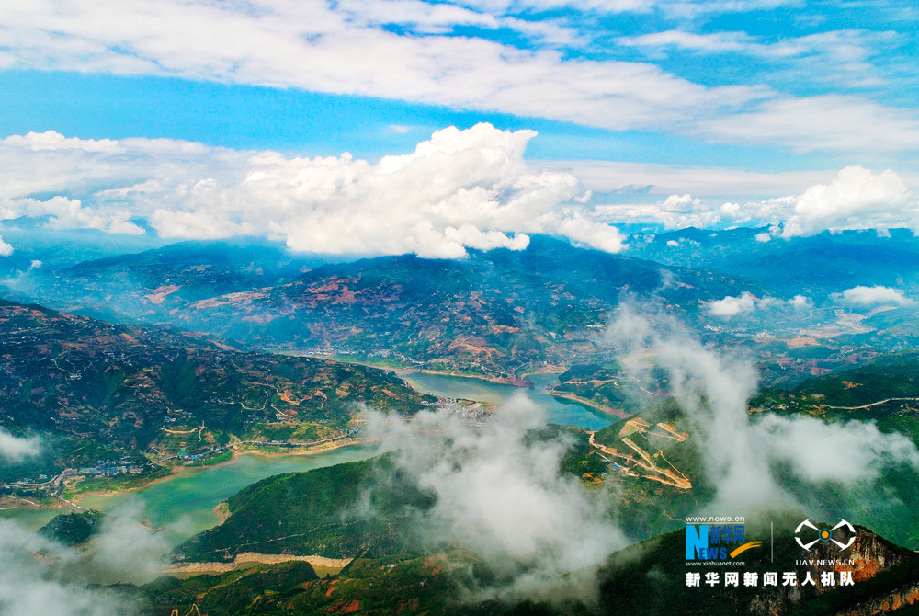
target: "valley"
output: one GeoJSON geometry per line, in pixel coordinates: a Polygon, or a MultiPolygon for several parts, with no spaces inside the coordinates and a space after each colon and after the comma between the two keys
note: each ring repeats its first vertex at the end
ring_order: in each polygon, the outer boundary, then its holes
{"type": "MultiPolygon", "coordinates": [[[[851,517],[886,539],[915,550],[919,545],[919,469],[909,456],[919,439],[919,364],[904,335],[896,345],[878,339],[909,326],[910,306],[865,311],[816,306],[803,314],[770,298],[776,287],[750,276],[658,264],[602,254],[539,237],[528,251],[475,253],[466,261],[389,257],[338,263],[281,259],[271,250],[251,256],[190,245],[107,259],[43,274],[36,284],[59,309],[11,301],[0,303],[0,355],[3,359],[0,426],[17,438],[40,438],[40,455],[0,466],[5,517],[37,530],[57,514],[107,518],[128,510],[163,540],[155,569],[166,576],[131,591],[156,614],[202,608],[213,614],[338,613],[624,613],[603,597],[626,597],[623,604],[642,612],[622,585],[633,575],[627,545],[641,541],[652,568],[673,567],[673,544],[688,518],[722,498],[726,470],[751,457],[787,504],[760,514],[780,521],[815,512],[828,518],[851,517]],[[588,567],[601,601],[521,599],[504,588],[548,566],[558,581],[582,569],[553,570],[538,552],[510,559],[434,523],[456,490],[492,466],[525,499],[549,499],[534,507],[571,507],[598,536],[616,532],[588,567]],[[774,452],[801,441],[800,431],[836,429],[872,443],[851,453],[869,460],[854,485],[830,470],[814,479],[774,452]],[[721,387],[751,387],[749,397],[727,398],[694,370],[730,374],[732,364],[746,362],[755,376],[731,375],[721,387]],[[755,293],[751,311],[725,317],[711,314],[709,305],[755,293]],[[620,307],[645,319],[623,330],[620,307]],[[488,588],[495,598],[469,600],[470,588],[488,588]],[[738,438],[748,449],[735,451],[715,438],[738,438]],[[426,448],[454,447],[468,443],[443,458],[426,448]],[[899,498],[876,509],[879,496],[893,493],[899,498]],[[492,447],[469,458],[469,452],[492,438],[492,447]],[[433,456],[426,466],[414,467],[412,456],[433,456]],[[532,486],[526,478],[531,471],[548,473],[532,486]],[[673,349],[690,354],[674,367],[673,349]]],[[[821,606],[820,597],[741,593],[735,600],[761,605],[821,606]]],[[[893,581],[878,582],[845,606],[901,592],[893,581]]],[[[495,544],[527,528],[519,525],[492,538],[495,544]]],[[[92,536],[80,544],[88,556],[98,549],[92,536]]],[[[654,599],[654,614],[670,600],[654,599]]],[[[672,591],[690,606],[697,599],[672,591]]]]}
{"type": "Polygon", "coordinates": [[[10,0],[0,10],[0,616],[919,616],[919,2],[898,0],[10,0]]]}

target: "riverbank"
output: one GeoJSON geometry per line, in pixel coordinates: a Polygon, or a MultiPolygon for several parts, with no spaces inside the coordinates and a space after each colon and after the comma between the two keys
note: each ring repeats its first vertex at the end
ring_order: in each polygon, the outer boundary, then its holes
{"type": "Polygon", "coordinates": [[[0,510],[13,509],[62,509],[67,506],[58,498],[52,499],[48,497],[41,498],[37,497],[29,498],[12,495],[0,496],[0,510]]]}
{"type": "Polygon", "coordinates": [[[184,578],[200,575],[216,575],[228,573],[237,569],[258,565],[272,565],[290,562],[307,562],[312,566],[318,575],[336,575],[345,567],[352,562],[353,558],[343,559],[336,559],[315,555],[266,554],[260,553],[239,553],[230,563],[215,563],[211,562],[174,564],[167,567],[163,570],[163,575],[184,578]]]}
{"type": "MultiPolygon", "coordinates": [[[[267,352],[282,355],[308,357],[316,359],[330,359],[338,362],[391,371],[401,377],[417,373],[448,377],[472,379],[484,382],[525,388],[532,387],[532,383],[521,377],[492,377],[478,373],[467,373],[460,371],[454,371],[436,370],[412,366],[393,360],[376,360],[351,356],[327,355],[304,353],[288,349],[279,349],[267,347],[263,349],[267,352]]],[[[542,372],[538,370],[527,374],[558,373],[562,372],[550,371],[542,372]]]]}
{"type": "Polygon", "coordinates": [[[470,374],[452,371],[441,371],[426,369],[408,369],[408,373],[418,373],[459,378],[463,378],[472,379],[495,384],[508,385],[521,388],[529,388],[533,387],[534,383],[522,379],[512,378],[490,377],[478,374],[470,374]]]}
{"type": "Polygon", "coordinates": [[[260,448],[233,449],[231,458],[214,464],[194,466],[175,465],[171,468],[169,473],[158,477],[152,480],[113,490],[88,490],[72,496],[70,502],[76,507],[81,508],[80,503],[87,498],[94,497],[109,497],[141,491],[165,482],[177,479],[185,475],[198,473],[210,469],[216,469],[233,464],[243,456],[256,456],[266,458],[270,458],[294,456],[308,456],[322,454],[341,449],[367,444],[367,439],[350,438],[323,443],[315,447],[299,449],[286,449],[282,451],[266,451],[260,448]]]}
{"type": "Polygon", "coordinates": [[[555,397],[561,398],[590,407],[605,414],[618,418],[629,418],[631,415],[622,410],[600,404],[588,399],[566,392],[560,392],[553,389],[546,393],[555,397]]]}

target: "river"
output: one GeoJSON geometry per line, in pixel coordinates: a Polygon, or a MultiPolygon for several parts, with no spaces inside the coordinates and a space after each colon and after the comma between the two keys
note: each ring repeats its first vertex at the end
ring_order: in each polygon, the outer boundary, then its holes
{"type": "MultiPolygon", "coordinates": [[[[141,517],[156,527],[164,526],[175,544],[197,533],[217,525],[221,519],[213,510],[218,504],[244,487],[272,475],[289,472],[304,472],[341,463],[362,460],[374,456],[377,450],[371,446],[352,446],[321,453],[305,455],[271,455],[247,454],[239,455],[232,461],[218,466],[188,469],[159,481],[139,490],[114,494],[88,494],[78,503],[83,507],[109,510],[134,501],[142,508],[141,517]]],[[[36,530],[56,515],[65,511],[57,509],[0,509],[0,518],[14,519],[23,527],[36,530]]]]}
{"type": "Polygon", "coordinates": [[[535,403],[546,409],[549,422],[564,425],[576,426],[591,430],[598,430],[610,424],[613,418],[595,409],[579,403],[558,398],[546,393],[559,382],[554,374],[542,374],[528,375],[525,379],[534,383],[533,388],[522,388],[511,385],[486,381],[480,379],[432,373],[413,372],[399,375],[421,392],[447,397],[469,399],[499,405],[522,391],[535,403]]]}
{"type": "MultiPolygon", "coordinates": [[[[111,495],[86,495],[80,505],[107,511],[134,501],[142,509],[141,516],[155,527],[164,526],[174,544],[219,523],[219,517],[213,510],[218,504],[244,487],[272,475],[287,472],[303,472],[340,463],[366,459],[376,454],[376,448],[369,446],[354,446],[311,455],[283,455],[267,456],[255,454],[238,455],[233,461],[215,467],[186,470],[139,490],[111,495]]],[[[470,399],[493,404],[500,404],[521,391],[518,387],[471,378],[425,373],[413,373],[403,377],[420,391],[448,397],[470,399]]],[[[610,419],[607,415],[577,403],[557,399],[545,392],[556,382],[555,375],[533,375],[527,378],[536,385],[522,390],[532,401],[547,409],[549,422],[582,427],[593,430],[609,425],[610,419]]],[[[0,518],[14,519],[22,526],[35,531],[63,510],[0,509],[0,518]]]]}

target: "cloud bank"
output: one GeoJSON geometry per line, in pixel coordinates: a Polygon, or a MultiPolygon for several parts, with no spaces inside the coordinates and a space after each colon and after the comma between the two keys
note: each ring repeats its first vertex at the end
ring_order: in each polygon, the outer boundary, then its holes
{"type": "MultiPolygon", "coordinates": [[[[267,151],[244,151],[162,139],[83,140],[51,132],[9,136],[0,143],[0,221],[27,216],[55,229],[83,228],[118,234],[142,234],[152,231],[165,238],[214,239],[240,235],[256,235],[286,242],[295,251],[340,255],[394,255],[412,253],[427,257],[462,257],[469,249],[526,248],[531,233],[554,234],[613,254],[622,250],[626,241],[614,223],[657,222],[668,228],[771,225],[770,234],[760,234],[756,241],[812,235],[828,231],[904,228],[919,230],[919,200],[904,178],[890,170],[876,172],[860,167],[846,167],[827,182],[812,184],[797,195],[751,201],[714,203],[687,193],[673,194],[654,204],[603,204],[608,195],[594,196],[574,172],[558,164],[530,164],[524,156],[534,131],[501,131],[484,122],[464,131],[452,127],[438,131],[408,154],[384,156],[377,164],[348,155],[308,158],[267,151]]],[[[610,167],[613,180],[599,181],[608,165],[574,165],[577,173],[586,172],[590,186],[606,189],[635,171],[637,180],[652,181],[655,173],[663,173],[668,188],[684,183],[711,191],[719,181],[738,192],[749,178],[758,191],[775,190],[784,183],[800,184],[812,174],[773,177],[715,173],[695,181],[685,174],[667,176],[666,168],[610,167]]],[[[9,256],[14,248],[0,240],[0,256],[9,256]]]]}
{"type": "MultiPolygon", "coordinates": [[[[919,229],[919,198],[903,178],[892,170],[877,172],[858,166],[849,166],[842,169],[827,182],[813,184],[799,194],[744,202],[715,202],[711,199],[693,198],[691,194],[671,195],[662,201],[644,204],[607,204],[597,206],[603,218],[612,222],[644,221],[662,223],[667,229],[755,224],[772,225],[771,236],[788,239],[801,236],[810,236],[829,231],[833,232],[874,229],[883,232],[896,228],[907,228],[916,233],[919,229]]],[[[772,190],[781,187],[781,182],[800,183],[803,176],[778,175],[772,190]]],[[[746,175],[726,174],[725,181],[731,186],[746,175]]],[[[769,241],[770,235],[756,236],[759,242],[769,241]]],[[[718,189],[706,182],[702,189],[709,191],[718,189]]],[[[644,180],[653,181],[653,176],[643,175],[644,180]]],[[[668,178],[669,186],[673,186],[674,178],[668,178]]],[[[736,189],[741,194],[744,189],[737,185],[736,189]]],[[[663,168],[664,177],[669,174],[663,168]]]]}
{"type": "Polygon", "coordinates": [[[536,133],[529,131],[502,131],[483,123],[465,131],[451,128],[435,132],[429,141],[419,143],[412,154],[385,156],[376,165],[344,154],[338,157],[290,158],[274,152],[247,152],[167,140],[127,139],[118,141],[72,139],[52,132],[9,137],[0,142],[0,219],[25,217],[44,218],[51,227],[98,229],[109,233],[142,234],[147,224],[162,237],[210,239],[241,235],[258,235],[286,241],[291,250],[324,254],[391,255],[414,253],[422,257],[464,257],[467,249],[526,248],[529,233],[553,233],[612,253],[621,250],[624,240],[615,227],[593,221],[593,214],[578,201],[585,193],[576,177],[565,172],[531,170],[523,158],[528,142],[536,133]]]}

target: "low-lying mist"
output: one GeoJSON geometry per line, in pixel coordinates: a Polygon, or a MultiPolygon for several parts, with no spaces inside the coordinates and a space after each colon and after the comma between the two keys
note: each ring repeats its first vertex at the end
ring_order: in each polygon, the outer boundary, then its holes
{"type": "Polygon", "coordinates": [[[4,428],[0,427],[0,462],[17,463],[27,458],[36,456],[40,453],[41,447],[41,441],[37,436],[21,437],[17,437],[4,428]]]}
{"type": "Polygon", "coordinates": [[[423,412],[409,418],[368,412],[368,435],[382,440],[384,449],[395,451],[395,465],[423,489],[436,495],[436,505],[416,516],[420,536],[434,549],[445,544],[457,545],[475,552],[499,581],[497,587],[473,589],[479,594],[538,595],[557,593],[560,580],[565,574],[575,573],[564,584],[589,580],[591,568],[603,563],[607,555],[629,543],[611,521],[609,496],[602,490],[589,490],[574,476],[560,473],[560,464],[571,442],[563,437],[546,440],[530,438],[534,431],[546,427],[546,416],[543,410],[520,393],[496,410],[493,418],[480,428],[451,411],[423,412]]]}
{"type": "Polygon", "coordinates": [[[622,363],[636,375],[649,374],[652,366],[663,368],[668,375],[671,392],[690,424],[693,437],[703,453],[704,471],[710,482],[717,487],[717,497],[705,508],[710,512],[751,512],[786,507],[808,510],[819,508],[820,504],[807,496],[815,485],[833,481],[839,489],[864,489],[880,478],[885,469],[901,464],[919,470],[919,454],[913,441],[900,433],[882,433],[874,422],[853,420],[831,424],[807,415],[777,416],[772,414],[750,415],[748,402],[757,389],[757,375],[751,358],[703,346],[694,336],[673,318],[654,309],[646,309],[642,315],[635,306],[623,306],[616,313],[605,335],[605,343],[618,350],[622,363]],[[786,486],[794,484],[800,488],[791,493],[786,486]]]}
{"type": "Polygon", "coordinates": [[[0,520],[0,613],[21,616],[130,616],[143,613],[143,607],[133,595],[109,585],[122,584],[142,584],[152,581],[162,570],[161,556],[170,548],[163,533],[150,532],[137,521],[140,513],[139,504],[135,503],[115,510],[106,515],[99,532],[92,540],[92,547],[87,553],[23,529],[10,520],[0,520]]]}

